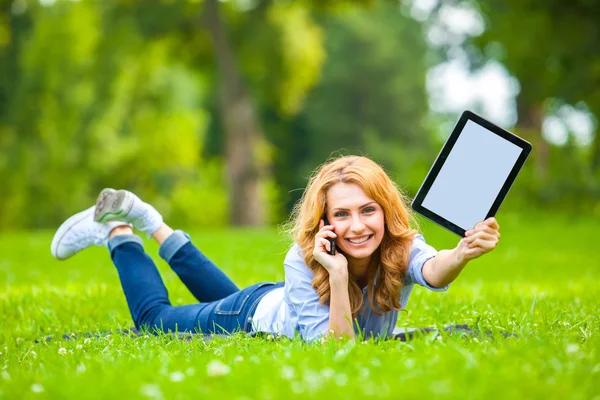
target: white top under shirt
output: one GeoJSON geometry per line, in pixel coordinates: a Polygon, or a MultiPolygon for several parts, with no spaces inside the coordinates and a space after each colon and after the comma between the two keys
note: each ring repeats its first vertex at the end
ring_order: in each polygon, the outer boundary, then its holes
{"type": "MultiPolygon", "coordinates": [[[[284,261],[285,273],[285,286],[268,292],[260,301],[252,318],[253,332],[268,332],[282,334],[293,338],[297,331],[305,341],[310,342],[327,333],[329,318],[329,306],[319,302],[319,296],[311,285],[314,274],[305,263],[299,246],[295,243],[288,252],[284,261]]],[[[408,270],[403,285],[400,289],[401,310],[406,306],[414,284],[418,284],[434,291],[446,291],[449,285],[442,288],[434,288],[426,282],[422,273],[422,268],[425,262],[435,256],[437,252],[434,248],[426,243],[422,235],[417,234],[414,239],[410,250],[408,270]]],[[[363,306],[357,317],[359,325],[354,327],[357,334],[359,326],[365,334],[365,338],[373,336],[391,336],[398,318],[398,310],[388,311],[379,316],[371,309],[367,295],[367,287],[363,287],[363,306]]]]}

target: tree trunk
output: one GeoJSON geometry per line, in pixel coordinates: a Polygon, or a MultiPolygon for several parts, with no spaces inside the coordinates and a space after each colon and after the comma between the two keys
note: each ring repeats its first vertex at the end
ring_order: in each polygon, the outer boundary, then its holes
{"type": "Polygon", "coordinates": [[[518,95],[517,102],[518,120],[517,125],[519,132],[523,134],[524,138],[532,143],[533,147],[533,159],[536,176],[541,179],[545,179],[548,174],[549,143],[542,137],[543,109],[542,104],[531,104],[523,99],[523,95],[518,95]]]}
{"type": "Polygon", "coordinates": [[[264,224],[266,202],[261,199],[260,183],[268,168],[259,154],[264,145],[264,136],[254,110],[252,102],[242,80],[236,65],[233,49],[226,34],[226,29],[219,13],[219,8],[218,0],[207,0],[205,11],[206,24],[210,33],[217,67],[220,117],[225,134],[227,167],[231,186],[230,191],[231,195],[230,218],[233,225],[244,225],[259,226],[264,224]]]}

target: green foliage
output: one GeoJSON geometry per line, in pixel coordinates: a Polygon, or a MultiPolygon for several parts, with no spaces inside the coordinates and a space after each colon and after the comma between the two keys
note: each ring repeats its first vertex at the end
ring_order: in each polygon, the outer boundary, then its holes
{"type": "Polygon", "coordinates": [[[383,1],[367,9],[355,7],[339,14],[319,16],[324,33],[327,58],[320,82],[310,94],[303,111],[293,121],[283,120],[272,113],[267,115],[267,127],[272,141],[279,150],[277,157],[275,175],[287,197],[285,201],[288,208],[301,196],[300,190],[306,183],[306,178],[315,167],[323,162],[333,153],[341,150],[343,154],[361,154],[370,156],[398,175],[400,182],[405,182],[409,171],[424,151],[429,148],[428,135],[422,124],[427,109],[425,82],[426,67],[424,57],[426,46],[417,22],[401,14],[399,8],[383,1]]]}
{"type": "Polygon", "coordinates": [[[199,75],[173,58],[178,48],[177,39],[168,36],[147,42],[129,15],[113,8],[91,2],[61,3],[37,10],[29,37],[20,53],[21,75],[15,88],[14,99],[4,118],[6,122],[0,143],[8,157],[0,166],[5,189],[0,201],[0,227],[41,226],[57,223],[76,210],[90,205],[101,188],[107,186],[129,188],[147,200],[161,206],[168,219],[171,207],[175,210],[173,222],[185,221],[224,224],[227,202],[222,181],[222,168],[215,164],[204,172],[201,158],[208,116],[199,108],[204,95],[199,75]],[[208,217],[199,215],[190,218],[191,195],[198,195],[197,201],[213,201],[214,212],[208,217]]]}

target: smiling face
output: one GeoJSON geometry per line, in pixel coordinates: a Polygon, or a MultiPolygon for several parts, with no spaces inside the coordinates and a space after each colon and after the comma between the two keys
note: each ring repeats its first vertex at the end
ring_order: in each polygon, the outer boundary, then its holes
{"type": "Polygon", "coordinates": [[[327,216],[330,224],[335,226],[334,231],[337,235],[337,247],[347,256],[349,263],[353,260],[368,260],[380,245],[385,232],[384,213],[382,207],[374,200],[368,197],[361,187],[356,184],[337,183],[328,190],[326,195],[327,209],[327,216]]]}

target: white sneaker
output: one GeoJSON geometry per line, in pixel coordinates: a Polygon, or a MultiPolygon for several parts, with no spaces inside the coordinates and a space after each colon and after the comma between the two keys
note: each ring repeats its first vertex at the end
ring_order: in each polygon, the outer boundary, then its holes
{"type": "Polygon", "coordinates": [[[116,190],[109,188],[105,188],[100,194],[97,199],[94,220],[98,222],[103,222],[112,221],[117,219],[131,223],[135,229],[146,233],[150,237],[155,231],[159,229],[163,222],[162,216],[154,207],[149,204],[144,202],[132,192],[124,190],[116,190]]]}
{"type": "Polygon", "coordinates": [[[82,250],[93,245],[100,246],[106,246],[110,232],[117,226],[129,225],[128,223],[120,221],[115,221],[107,223],[101,223],[95,222],[93,218],[95,210],[95,205],[88,209],[78,213],[67,219],[58,229],[52,241],[51,248],[52,255],[59,260],[64,260],[72,256],[82,250]]]}

